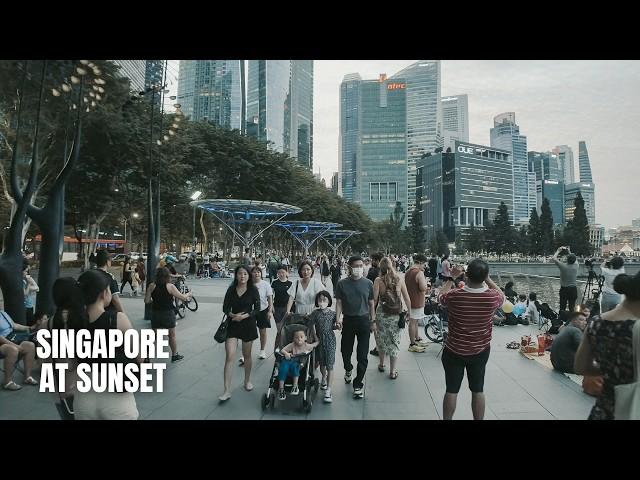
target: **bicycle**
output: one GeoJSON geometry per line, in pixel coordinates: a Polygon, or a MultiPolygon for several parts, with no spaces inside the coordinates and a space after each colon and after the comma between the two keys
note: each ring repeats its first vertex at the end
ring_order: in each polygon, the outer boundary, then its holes
{"type": "MultiPolygon", "coordinates": [[[[195,297],[192,295],[191,299],[184,301],[176,299],[176,305],[175,309],[176,313],[181,319],[185,317],[186,313],[186,309],[194,312],[198,310],[198,303],[195,297]]],[[[191,291],[190,289],[186,284],[185,277],[179,278],[176,286],[181,293],[185,295],[191,291]]]]}
{"type": "Polygon", "coordinates": [[[444,343],[448,335],[448,328],[445,324],[446,320],[446,310],[438,304],[434,304],[431,300],[431,298],[427,298],[427,305],[425,305],[426,322],[424,328],[425,334],[428,339],[435,343],[444,343]]]}

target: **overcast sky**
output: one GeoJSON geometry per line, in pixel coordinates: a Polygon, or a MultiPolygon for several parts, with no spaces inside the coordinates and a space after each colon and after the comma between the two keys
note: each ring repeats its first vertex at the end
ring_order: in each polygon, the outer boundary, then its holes
{"type": "MultiPolygon", "coordinates": [[[[630,223],[632,219],[640,217],[640,202],[636,200],[640,168],[640,61],[489,61],[442,61],[442,95],[468,94],[470,142],[489,145],[489,133],[495,114],[514,110],[521,134],[528,137],[528,150],[548,151],[557,145],[567,144],[573,148],[576,174],[578,180],[578,141],[585,140],[588,148],[596,191],[596,220],[607,228],[630,223]]],[[[380,73],[394,74],[415,60],[382,60],[378,61],[316,60],[314,66],[314,172],[320,170],[327,183],[338,165],[339,86],[345,74],[357,72],[365,79],[377,78],[380,73]]],[[[177,62],[171,62],[173,71],[177,72],[177,62]]]]}

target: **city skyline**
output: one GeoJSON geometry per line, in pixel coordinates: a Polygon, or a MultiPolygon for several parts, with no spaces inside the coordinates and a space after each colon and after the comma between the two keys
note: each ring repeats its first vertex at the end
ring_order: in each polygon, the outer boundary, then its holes
{"type": "MultiPolygon", "coordinates": [[[[640,79],[640,61],[560,61],[518,60],[514,61],[442,60],[442,96],[467,94],[469,104],[469,143],[488,145],[494,116],[511,110],[516,113],[520,127],[527,136],[529,151],[551,151],[556,145],[569,145],[577,161],[578,141],[585,140],[588,147],[593,179],[599,191],[595,217],[607,228],[628,224],[640,214],[631,196],[635,178],[640,177],[640,163],[632,161],[640,154],[640,144],[634,127],[640,123],[640,93],[636,92],[640,79]]],[[[376,78],[381,72],[392,76],[417,60],[315,60],[314,67],[314,171],[319,171],[329,185],[334,172],[338,171],[339,151],[339,85],[347,73],[358,73],[364,78],[376,78]]],[[[577,164],[573,175],[578,178],[577,164]]],[[[170,61],[175,67],[179,61],[170,61]]]]}

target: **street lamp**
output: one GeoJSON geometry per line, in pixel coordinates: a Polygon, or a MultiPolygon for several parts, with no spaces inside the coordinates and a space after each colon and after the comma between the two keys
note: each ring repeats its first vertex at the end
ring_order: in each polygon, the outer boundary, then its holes
{"type": "MultiPolygon", "coordinates": [[[[124,240],[123,253],[126,254],[127,238],[127,223],[129,219],[126,217],[124,217],[124,240]]],[[[134,218],[138,218],[140,214],[136,213],[133,213],[132,216],[134,218]]]]}
{"type": "MultiPolygon", "coordinates": [[[[196,216],[196,208],[194,205],[193,224],[193,248],[195,251],[196,245],[195,222],[196,216]]],[[[197,191],[192,194],[190,198],[194,201],[199,199],[201,197],[202,193],[201,191],[197,191]]]]}

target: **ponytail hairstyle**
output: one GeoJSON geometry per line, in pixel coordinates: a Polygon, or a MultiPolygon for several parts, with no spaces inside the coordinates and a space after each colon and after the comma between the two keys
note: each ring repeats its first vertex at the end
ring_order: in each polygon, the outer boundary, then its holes
{"type": "Polygon", "coordinates": [[[640,301],[640,271],[634,277],[626,274],[620,274],[615,277],[613,284],[614,289],[617,293],[625,295],[629,301],[640,301]]]}
{"type": "Polygon", "coordinates": [[[82,292],[84,300],[84,305],[87,306],[95,303],[100,295],[110,286],[111,280],[111,276],[105,272],[96,270],[87,270],[78,278],[78,282],[79,287],[82,292]]]}
{"type": "Polygon", "coordinates": [[[385,285],[386,289],[394,291],[396,290],[400,279],[395,270],[393,264],[392,260],[388,257],[383,257],[379,264],[380,271],[380,275],[385,285]]]}
{"type": "Polygon", "coordinates": [[[56,311],[53,317],[51,325],[56,329],[78,329],[85,328],[87,324],[87,319],[83,293],[77,281],[71,277],[63,277],[55,280],[52,289],[53,299],[56,306],[56,311]],[[66,319],[63,313],[66,310],[66,319]]]}

